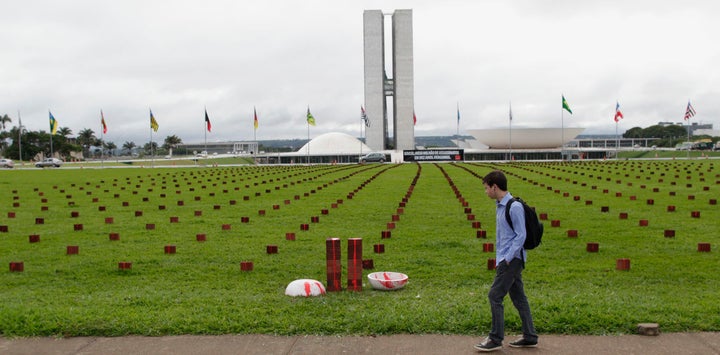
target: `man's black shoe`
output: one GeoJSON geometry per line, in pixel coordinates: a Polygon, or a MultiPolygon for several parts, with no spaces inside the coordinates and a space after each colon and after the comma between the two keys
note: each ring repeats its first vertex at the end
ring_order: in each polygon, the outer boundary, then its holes
{"type": "Polygon", "coordinates": [[[520,339],[516,341],[508,343],[511,347],[520,348],[532,348],[537,347],[537,340],[533,341],[527,340],[523,338],[520,339]]]}
{"type": "Polygon", "coordinates": [[[479,351],[484,352],[490,352],[502,349],[502,344],[497,343],[490,339],[491,338],[486,338],[484,341],[478,344],[474,345],[474,348],[479,351]]]}

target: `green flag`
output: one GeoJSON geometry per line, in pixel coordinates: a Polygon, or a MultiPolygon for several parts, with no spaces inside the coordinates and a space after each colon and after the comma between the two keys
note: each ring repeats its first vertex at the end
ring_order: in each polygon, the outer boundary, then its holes
{"type": "Polygon", "coordinates": [[[562,108],[566,110],[571,114],[572,114],[572,111],[569,106],[565,98],[564,99],[564,95],[562,95],[562,108]]]}
{"type": "Polygon", "coordinates": [[[309,125],[316,126],[315,119],[311,113],[309,108],[308,106],[307,115],[307,122],[309,125]]]}

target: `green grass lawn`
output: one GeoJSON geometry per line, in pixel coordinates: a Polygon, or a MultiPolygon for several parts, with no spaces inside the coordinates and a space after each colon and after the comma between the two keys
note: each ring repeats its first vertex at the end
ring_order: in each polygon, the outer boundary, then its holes
{"type": "MultiPolygon", "coordinates": [[[[524,280],[539,333],[598,334],[634,332],[638,322],[658,322],[664,331],[720,331],[718,256],[720,215],[717,204],[720,175],[712,159],[685,160],[525,163],[501,164],[386,164],[319,166],[254,166],[121,169],[43,169],[0,171],[0,225],[8,230],[0,233],[0,334],[8,336],[149,335],[251,333],[282,334],[373,334],[418,333],[485,334],[490,327],[490,314],[486,295],[495,273],[486,266],[495,253],[483,252],[483,243],[494,243],[494,202],[485,196],[480,178],[495,168],[508,173],[510,191],[536,207],[546,226],[542,246],[530,252],[524,280]],[[295,298],[284,295],[285,286],[295,279],[310,278],[326,283],[325,239],[342,239],[343,286],[347,276],[347,238],[363,238],[363,259],[373,259],[373,271],[395,271],[409,274],[410,281],[404,289],[388,292],[372,290],[365,277],[362,292],[331,292],[321,297],[295,298]],[[617,259],[630,258],[630,270],[616,270],[617,259]],[[9,272],[9,263],[22,261],[24,272],[9,272]],[[711,243],[712,252],[698,252],[698,243],[711,243]],[[390,238],[380,238],[397,214],[390,238]],[[241,271],[240,262],[253,261],[253,271],[241,271]],[[587,252],[587,243],[599,243],[598,253],[587,252]],[[118,262],[132,262],[131,270],[119,270],[118,262]],[[79,246],[78,255],[67,255],[67,246],[79,246]],[[385,253],[374,253],[373,244],[384,244],[385,253]],[[278,245],[278,254],[267,254],[267,245],[278,245]],[[478,238],[477,221],[489,238],[478,238]],[[175,255],[163,252],[167,245],[176,246],[175,255]],[[197,234],[206,234],[206,242],[196,241],[197,234]],[[30,235],[39,235],[39,242],[30,243],[30,235]],[[119,233],[119,240],[109,240],[110,233],[119,233]],[[286,240],[286,233],[295,233],[296,240],[286,240]],[[663,236],[672,229],[676,237],[663,236]]],[[[513,332],[520,332],[520,321],[509,299],[506,303],[506,326],[513,332]]]]}

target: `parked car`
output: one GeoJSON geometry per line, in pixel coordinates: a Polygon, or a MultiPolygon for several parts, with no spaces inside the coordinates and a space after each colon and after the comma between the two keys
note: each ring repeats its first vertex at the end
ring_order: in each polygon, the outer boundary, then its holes
{"type": "Polygon", "coordinates": [[[382,163],[386,161],[386,157],[384,153],[375,152],[373,153],[369,153],[359,158],[361,163],[374,162],[378,162],[382,163]]]}
{"type": "Polygon", "coordinates": [[[43,168],[46,167],[59,167],[62,165],[62,161],[58,159],[54,158],[47,158],[34,164],[37,167],[43,168]]]}
{"type": "Polygon", "coordinates": [[[7,168],[12,168],[14,167],[14,163],[12,160],[8,159],[0,159],[0,167],[7,168]]]}

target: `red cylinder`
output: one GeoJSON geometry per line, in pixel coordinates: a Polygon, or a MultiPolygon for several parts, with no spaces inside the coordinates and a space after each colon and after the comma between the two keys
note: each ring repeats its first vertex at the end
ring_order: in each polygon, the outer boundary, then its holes
{"type": "Polygon", "coordinates": [[[711,250],[711,244],[709,243],[698,243],[698,248],[697,246],[698,252],[710,252],[711,250]]]}
{"type": "Polygon", "coordinates": [[[494,258],[491,258],[487,259],[487,269],[490,270],[495,270],[496,268],[496,259],[494,258]]]}
{"type": "Polygon", "coordinates": [[[618,270],[625,271],[630,269],[630,259],[622,258],[616,260],[616,269],[618,270]]]}
{"type": "Polygon", "coordinates": [[[241,271],[252,271],[254,266],[252,261],[242,261],[240,267],[241,265],[241,271]]]}
{"type": "Polygon", "coordinates": [[[328,238],[326,241],[326,260],[327,282],[327,291],[342,291],[341,274],[342,273],[341,266],[341,243],[339,238],[328,238]]]}
{"type": "Polygon", "coordinates": [[[10,262],[9,264],[9,268],[11,272],[23,272],[24,270],[24,262],[10,262]]]}
{"type": "Polygon", "coordinates": [[[380,254],[385,252],[384,244],[375,244],[374,247],[374,252],[380,254]]]}
{"type": "Polygon", "coordinates": [[[349,238],[347,252],[348,250],[347,263],[348,272],[347,279],[347,289],[350,291],[362,291],[362,272],[363,268],[362,251],[362,238],[349,238]]]}

